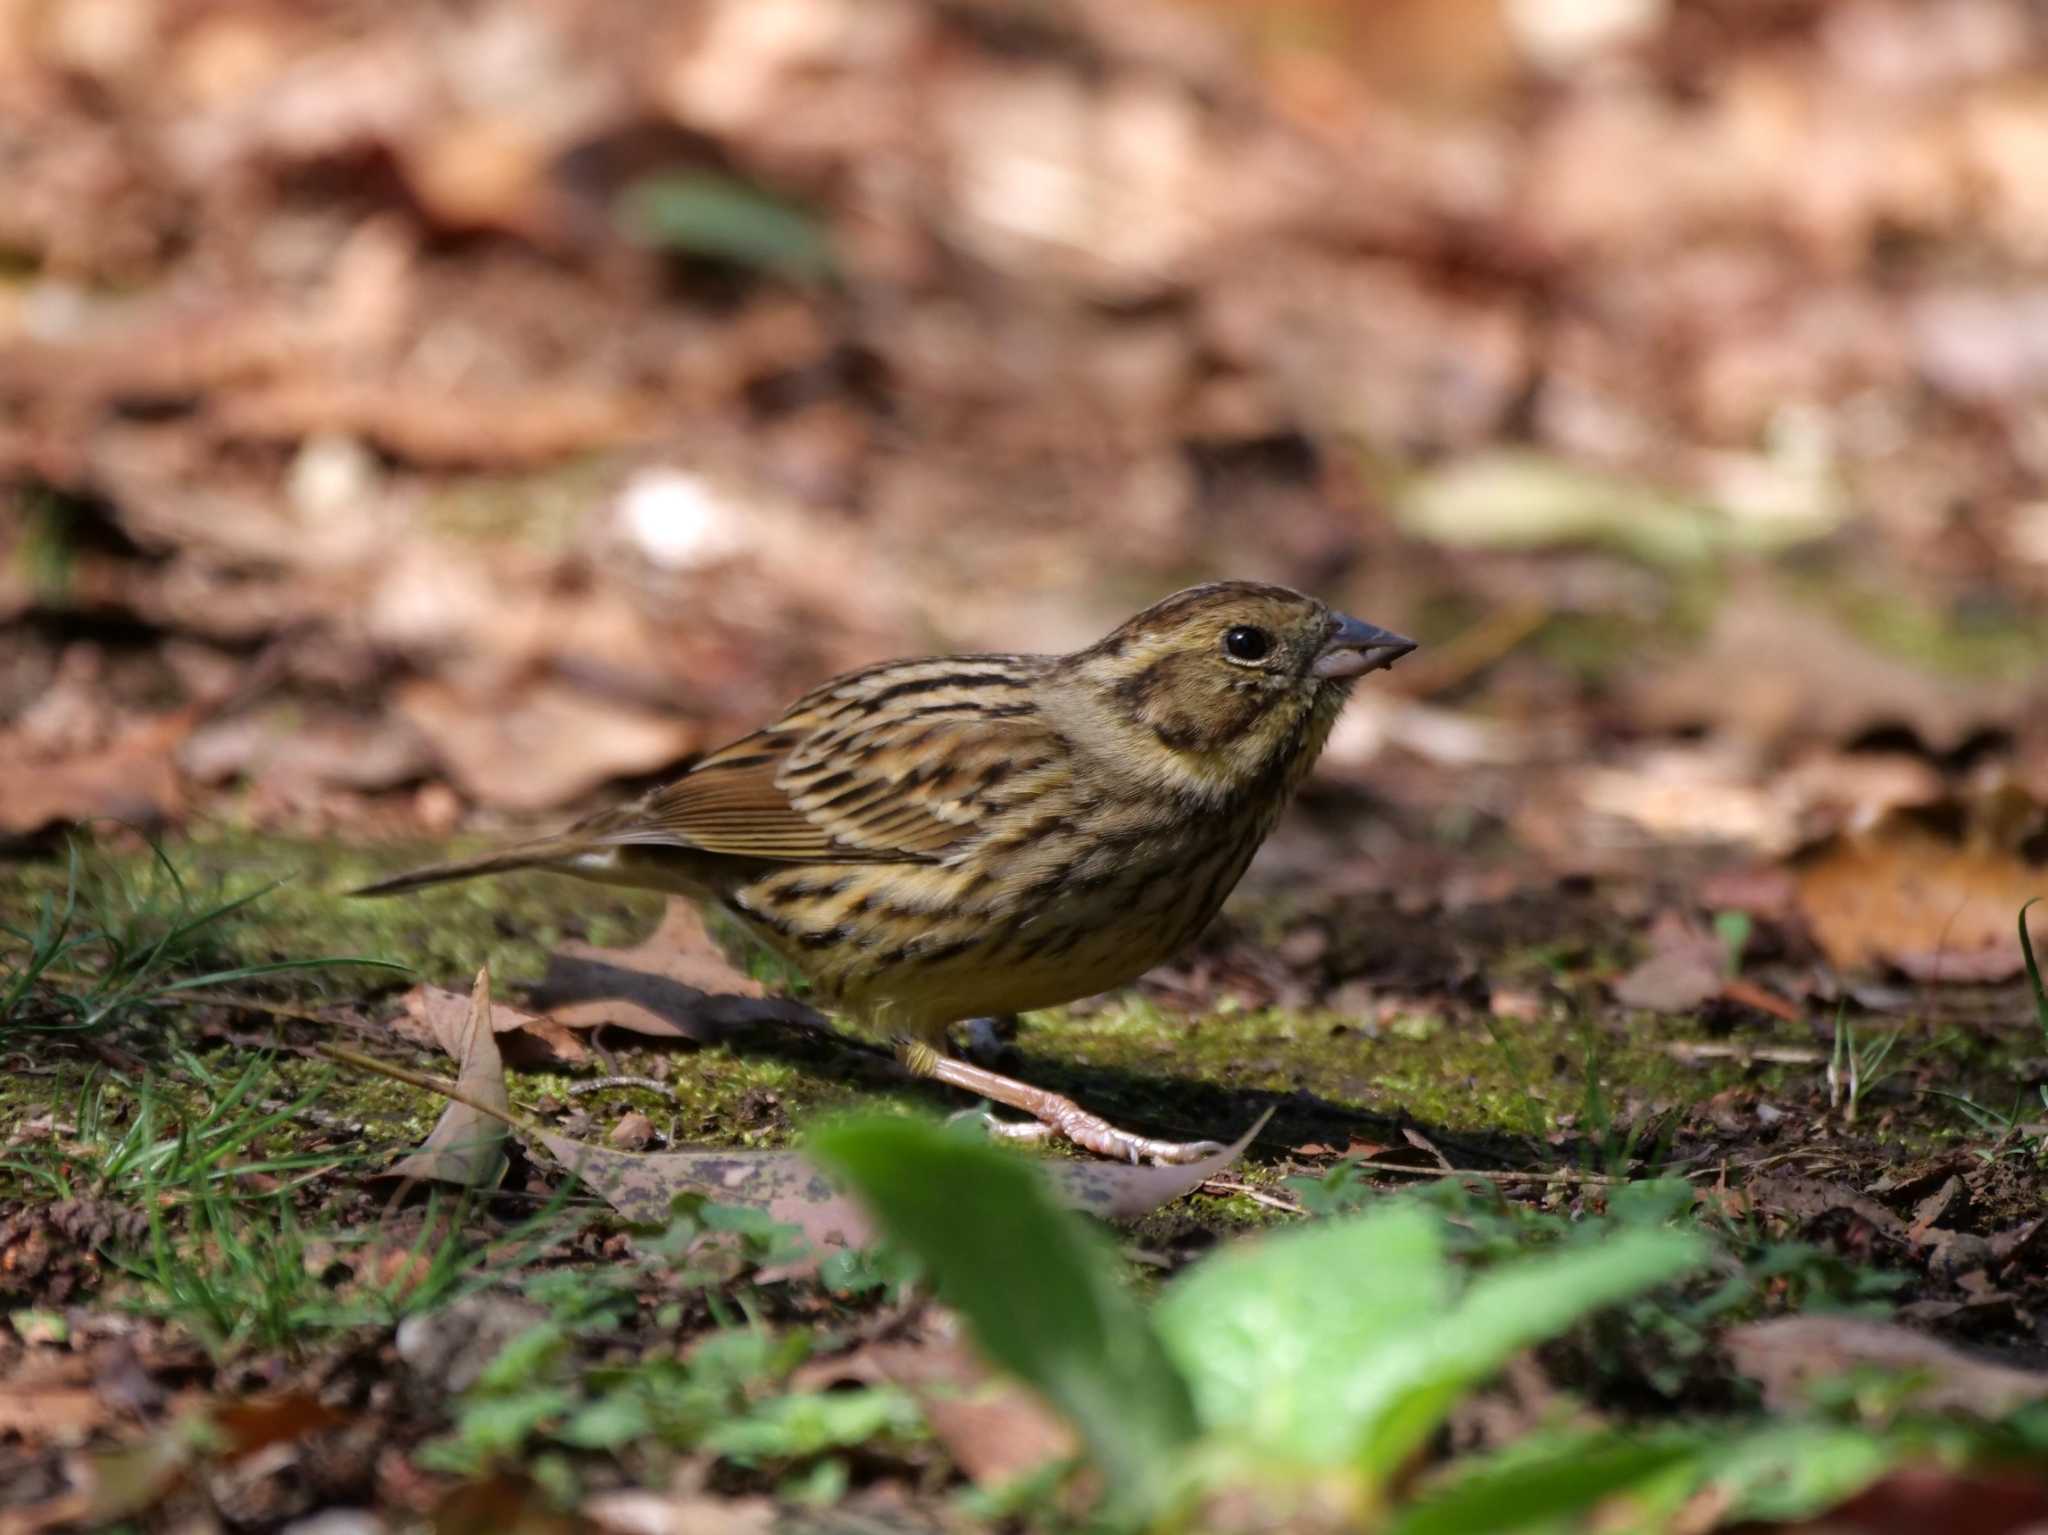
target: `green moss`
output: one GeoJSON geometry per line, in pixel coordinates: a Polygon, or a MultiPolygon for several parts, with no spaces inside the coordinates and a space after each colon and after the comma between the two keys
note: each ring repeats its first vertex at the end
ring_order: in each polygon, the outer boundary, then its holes
{"type": "MultiPolygon", "coordinates": [[[[1017,1043],[1037,1066],[1031,1080],[1071,1087],[1107,1113],[1106,1096],[1179,1119],[1195,1104],[1214,1104],[1217,1121],[1189,1131],[1218,1138],[1234,1134],[1269,1103],[1279,1109],[1269,1139],[1320,1138],[1358,1121],[1402,1122],[1463,1134],[1523,1136],[1556,1130],[1560,1115],[1585,1115],[1586,1025],[1565,1018],[1500,1025],[1499,1039],[1482,1019],[1434,1014],[1401,1019],[1376,1035],[1331,1014],[1267,1010],[1178,1019],[1134,1000],[1088,1018],[1037,1014],[1017,1043]]],[[[1596,1065],[1608,1097],[1686,1105],[1743,1080],[1772,1085],[1777,1074],[1756,1075],[1738,1063],[1680,1063],[1654,1046],[1665,1031],[1652,1027],[1640,1031],[1600,1033],[1596,1065]]]]}

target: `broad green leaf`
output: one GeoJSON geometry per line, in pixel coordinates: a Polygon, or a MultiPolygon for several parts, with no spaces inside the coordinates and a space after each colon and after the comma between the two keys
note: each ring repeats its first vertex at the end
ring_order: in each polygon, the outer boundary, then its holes
{"type": "Polygon", "coordinates": [[[1154,1315],[1160,1334],[1191,1385],[1204,1426],[1243,1438],[1248,1447],[1286,1462],[1331,1465],[1347,1460],[1355,1449],[1358,1423],[1430,1367],[1426,1346],[1431,1322],[1450,1304],[1452,1273],[1444,1257],[1438,1220],[1422,1209],[1401,1205],[1361,1217],[1306,1226],[1231,1247],[1208,1258],[1170,1286],[1154,1315]]]}
{"type": "Polygon", "coordinates": [[[1353,1427],[1356,1449],[1369,1475],[1390,1476],[1435,1431],[1458,1398],[1496,1372],[1522,1349],[1556,1336],[1592,1312],[1675,1279],[1704,1263],[1709,1251],[1703,1239],[1687,1232],[1631,1229],[1597,1244],[1522,1259],[1476,1280],[1453,1311],[1436,1319],[1419,1334],[1411,1376],[1364,1406],[1353,1427]]]}
{"type": "Polygon", "coordinates": [[[1606,1431],[1537,1436],[1453,1471],[1391,1523],[1383,1535],[1533,1535],[1583,1530],[1597,1508],[1600,1528],[1662,1530],[1688,1503],[1710,1488],[1726,1522],[1805,1520],[1823,1515],[1872,1483],[1912,1453],[1914,1439],[1834,1423],[1777,1421],[1754,1426],[1728,1424],[1660,1429],[1638,1436],[1606,1431]]]}
{"type": "Polygon", "coordinates": [[[889,1235],[927,1262],[940,1297],[963,1314],[987,1357],[1038,1389],[1077,1426],[1105,1476],[1113,1500],[1130,1509],[1157,1505],[1175,1461],[1195,1437],[1195,1416],[1186,1386],[1137,1303],[1121,1283],[1111,1251],[1101,1235],[1056,1203],[1043,1175],[1016,1155],[910,1119],[844,1123],[816,1133],[808,1148],[813,1159],[838,1175],[866,1202],[889,1235]]]}
{"type": "Polygon", "coordinates": [[[598,1450],[618,1450],[653,1432],[653,1422],[645,1403],[635,1394],[621,1390],[602,1396],[578,1408],[552,1436],[560,1442],[579,1448],[598,1450]]]}
{"type": "Polygon", "coordinates": [[[1591,1248],[1521,1260],[1480,1279],[1454,1304],[1454,1273],[1445,1259],[1438,1222],[1430,1212],[1405,1204],[1362,1217],[1295,1230],[1213,1256],[1171,1287],[1155,1315],[1161,1336],[1192,1384],[1204,1425],[1275,1466],[1333,1466],[1352,1461],[1377,1478],[1391,1474],[1435,1429],[1458,1398],[1526,1346],[1559,1333],[1588,1312],[1677,1276],[1699,1261],[1705,1250],[1695,1238],[1661,1231],[1633,1231],[1591,1248]]]}
{"type": "Polygon", "coordinates": [[[629,234],[648,244],[726,261],[745,268],[774,273],[797,282],[817,282],[831,275],[834,262],[826,233],[818,216],[741,180],[707,172],[654,175],[628,188],[620,211],[629,234]]]}
{"type": "Polygon", "coordinates": [[[1640,1489],[1650,1492],[1644,1503],[1662,1505],[1674,1485],[1681,1501],[1695,1481],[1702,1445],[1695,1435],[1666,1435],[1641,1440],[1601,1433],[1562,1435],[1535,1445],[1519,1445],[1464,1469],[1391,1522],[1383,1535],[1518,1535],[1565,1525],[1581,1527],[1581,1517],[1610,1499],[1640,1489]]]}

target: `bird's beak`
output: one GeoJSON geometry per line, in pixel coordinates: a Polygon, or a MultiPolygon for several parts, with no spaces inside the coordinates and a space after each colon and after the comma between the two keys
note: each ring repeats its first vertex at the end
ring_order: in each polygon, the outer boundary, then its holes
{"type": "Polygon", "coordinates": [[[1351,617],[1339,615],[1333,630],[1310,667],[1311,674],[1320,679],[1350,678],[1384,668],[1416,648],[1416,641],[1351,617]]]}

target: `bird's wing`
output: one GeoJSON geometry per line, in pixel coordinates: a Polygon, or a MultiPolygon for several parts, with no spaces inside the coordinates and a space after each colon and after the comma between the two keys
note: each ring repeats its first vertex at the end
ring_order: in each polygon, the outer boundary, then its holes
{"type": "Polygon", "coordinates": [[[589,828],[604,843],[684,846],[722,855],[792,862],[930,861],[942,858],[1064,761],[1061,738],[1038,714],[1030,688],[1032,657],[961,657],[886,665],[830,683],[798,702],[782,720],[705,758],[682,778],[589,828]]]}

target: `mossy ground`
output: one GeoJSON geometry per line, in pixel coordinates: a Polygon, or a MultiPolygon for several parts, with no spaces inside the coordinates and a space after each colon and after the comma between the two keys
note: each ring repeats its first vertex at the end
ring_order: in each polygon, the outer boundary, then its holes
{"type": "MultiPolygon", "coordinates": [[[[1400,1143],[1404,1127],[1483,1152],[1505,1167],[1545,1156],[1581,1157],[1606,1132],[1601,1118],[1639,1119],[1738,1088],[1797,1101],[1815,1090],[1813,1067],[1679,1059],[1666,1045],[1699,1034],[1696,1022],[1550,1002],[1538,1016],[1496,1020],[1450,999],[1375,1023],[1320,1010],[1243,1009],[1226,1000],[1196,1015],[1162,1009],[1133,991],[1100,1005],[1031,1015],[998,1064],[1109,1115],[1176,1136],[1229,1138],[1272,1107],[1261,1149],[1400,1143]]],[[[271,976],[245,990],[290,1007],[341,1006],[368,1021],[391,1015],[395,995],[414,978],[460,989],[486,963],[505,1001],[542,976],[550,950],[569,939],[618,948],[641,940],[660,918],[660,898],[538,875],[475,881],[388,900],[349,899],[346,890],[432,852],[407,846],[365,850],[217,830],[197,832],[163,851],[202,901],[276,886],[209,932],[210,958],[226,966],[330,954],[370,957],[408,966],[412,974],[342,967],[271,976]]],[[[646,1113],[666,1140],[691,1144],[785,1144],[817,1117],[860,1106],[961,1107],[962,1099],[905,1080],[876,1052],[767,1029],[729,1044],[665,1054],[635,1048],[631,1037],[612,1030],[605,1042],[622,1074],[660,1073],[667,1091],[613,1087],[576,1099],[600,1127],[631,1108],[646,1113]]],[[[1992,1101],[2034,1043],[1911,1030],[1888,1068],[1938,1072],[1945,1090],[1992,1101]]],[[[332,1110],[387,1129],[398,1146],[422,1131],[437,1109],[429,1094],[376,1079],[335,1080],[332,1110]]],[[[147,848],[106,846],[82,857],[84,904],[160,898],[167,876],[147,848]]],[[[0,1075],[0,1125],[57,1100],[88,1060],[22,1035],[9,1045],[51,1075],[0,1075]]],[[[1494,975],[1556,976],[1567,962],[1513,919],[1481,920],[1460,940],[1495,946],[1484,962],[1494,975]]],[[[0,864],[0,908],[25,913],[45,898],[61,898],[69,867],[56,859],[0,864]]],[[[1953,1113],[1871,1114],[1864,1129],[1903,1150],[1926,1150],[1961,1133],[1953,1113]]],[[[527,1108],[564,1092],[569,1080],[553,1072],[511,1072],[513,1099],[527,1108]]],[[[201,1009],[164,1010],[164,1033],[123,1042],[145,1054],[188,1037],[201,1009]]],[[[1744,1028],[1743,1044],[1813,1046],[1811,1030],[1756,1022],[1744,1028]]],[[[1575,963],[1611,961],[1612,934],[1582,934],[1575,963]]],[[[1342,910],[1332,915],[1334,951],[1385,943],[1384,936],[1353,938],[1342,910]]],[[[278,1091],[290,1094],[313,1065],[280,1056],[278,1091]]],[[[1254,933],[1262,926],[1256,891],[1238,902],[1238,925],[1254,933]]],[[[229,1033],[241,1050],[253,1042],[246,1020],[229,1033]]]]}

